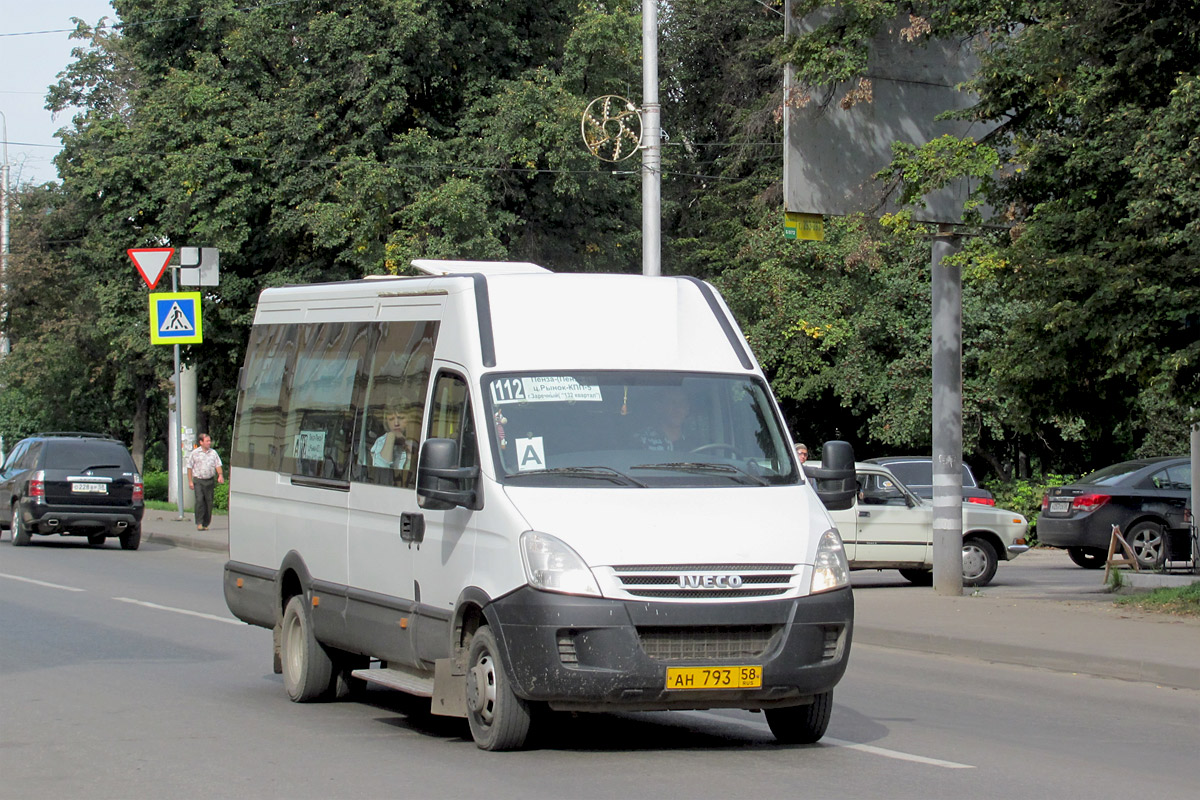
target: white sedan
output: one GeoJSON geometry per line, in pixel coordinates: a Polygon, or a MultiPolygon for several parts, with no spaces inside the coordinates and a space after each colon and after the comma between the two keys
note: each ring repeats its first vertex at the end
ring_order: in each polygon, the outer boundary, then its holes
{"type": "MultiPolygon", "coordinates": [[[[849,509],[830,512],[843,540],[851,569],[898,569],[905,578],[914,583],[927,585],[932,582],[933,554],[933,504],[915,495],[883,465],[856,463],[858,493],[854,503],[849,509]]],[[[993,579],[1000,559],[1010,560],[1029,549],[1026,543],[1028,521],[1020,514],[1009,510],[972,503],[963,503],[963,585],[974,587],[984,586],[993,579]]]]}

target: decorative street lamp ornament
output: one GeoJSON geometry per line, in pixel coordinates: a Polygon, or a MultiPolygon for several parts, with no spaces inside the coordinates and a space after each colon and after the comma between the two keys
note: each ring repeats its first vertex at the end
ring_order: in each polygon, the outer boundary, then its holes
{"type": "Polygon", "coordinates": [[[597,158],[611,162],[618,162],[630,156],[639,149],[642,136],[642,123],[639,109],[631,101],[616,95],[605,95],[592,100],[582,116],[581,127],[585,147],[597,158]]]}

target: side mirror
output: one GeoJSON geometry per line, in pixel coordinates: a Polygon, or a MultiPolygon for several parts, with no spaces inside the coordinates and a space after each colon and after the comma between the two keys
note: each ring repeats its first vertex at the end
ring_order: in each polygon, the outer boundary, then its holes
{"type": "Polygon", "coordinates": [[[473,510],[477,506],[476,482],[480,472],[478,466],[458,467],[458,444],[454,439],[427,439],[422,446],[418,463],[417,492],[421,507],[430,510],[449,510],[459,505],[473,510]]]}
{"type": "Polygon", "coordinates": [[[816,493],[828,510],[832,511],[849,509],[854,505],[857,489],[855,469],[855,459],[852,445],[845,441],[836,440],[823,443],[821,467],[803,465],[805,475],[812,480],[816,493]]]}

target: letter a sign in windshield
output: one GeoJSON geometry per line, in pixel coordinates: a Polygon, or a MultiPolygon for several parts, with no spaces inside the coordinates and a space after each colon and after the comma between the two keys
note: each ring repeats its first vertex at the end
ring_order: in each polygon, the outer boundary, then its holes
{"type": "Polygon", "coordinates": [[[151,291],[154,289],[163,274],[170,259],[174,253],[174,248],[143,248],[139,249],[127,249],[127,253],[151,291]]]}

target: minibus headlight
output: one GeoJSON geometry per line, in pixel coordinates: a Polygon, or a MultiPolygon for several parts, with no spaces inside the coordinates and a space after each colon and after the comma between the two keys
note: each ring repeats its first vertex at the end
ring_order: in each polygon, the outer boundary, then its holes
{"type": "Polygon", "coordinates": [[[579,595],[602,596],[597,581],[583,559],[570,547],[555,537],[534,531],[526,531],[521,537],[523,561],[528,582],[531,586],[539,590],[579,595]]]}
{"type": "Polygon", "coordinates": [[[810,593],[815,594],[839,588],[849,584],[849,570],[842,540],[835,529],[830,529],[821,536],[813,566],[810,593]]]}

